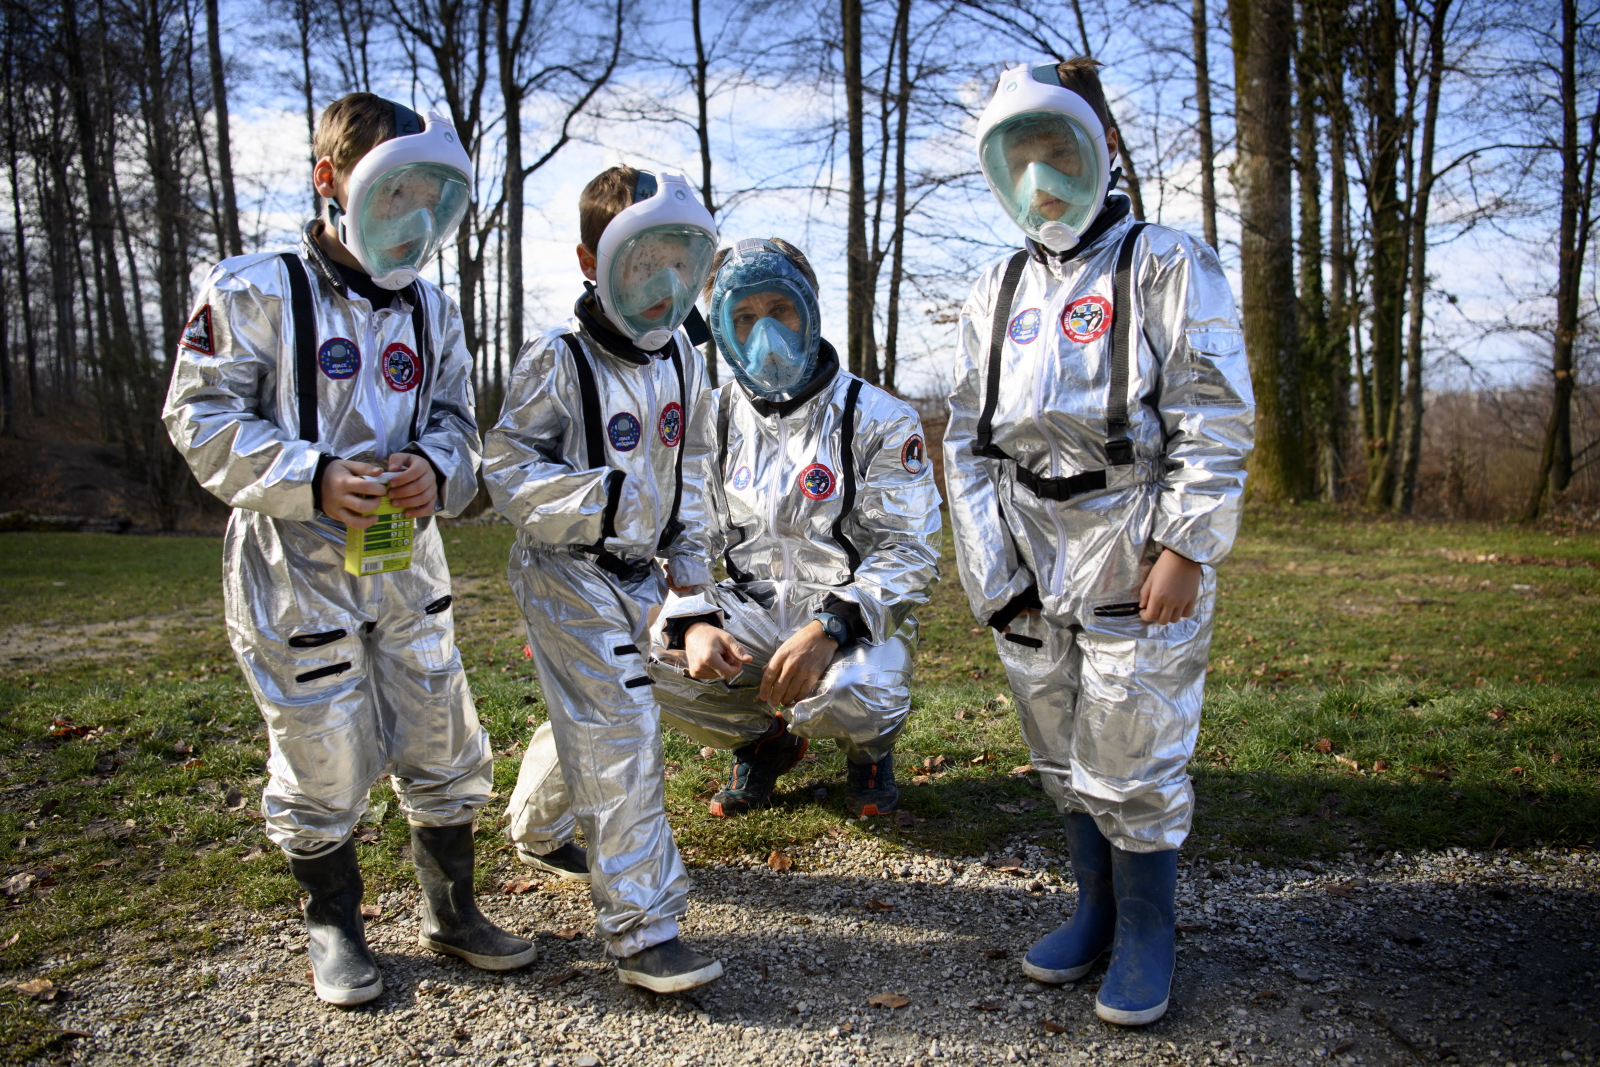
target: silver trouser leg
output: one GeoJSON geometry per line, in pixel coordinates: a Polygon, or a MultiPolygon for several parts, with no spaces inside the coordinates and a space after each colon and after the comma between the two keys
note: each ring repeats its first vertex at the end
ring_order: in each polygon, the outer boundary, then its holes
{"type": "Polygon", "coordinates": [[[788,711],[793,733],[813,740],[834,739],[852,763],[877,763],[892,750],[910,715],[910,687],[917,636],[917,623],[910,618],[881,645],[858,645],[836,655],[814,695],[797,702],[788,711]]]}
{"type": "Polygon", "coordinates": [[[381,738],[399,807],[413,826],[447,826],[470,822],[492,792],[492,754],[486,731],[481,727],[454,639],[453,612],[448,606],[429,614],[426,609],[438,602],[411,603],[419,598],[408,582],[388,581],[372,632],[366,638],[377,697],[381,738]]]}
{"type": "Polygon", "coordinates": [[[572,840],[577,824],[571,810],[552,725],[547,721],[536,731],[523,756],[516,785],[509,802],[507,835],[512,842],[527,852],[543,855],[572,840]]]}
{"type": "MultiPolygon", "coordinates": [[[[229,639],[267,725],[269,738],[268,781],[261,798],[266,834],[280,849],[308,859],[339,846],[351,833],[367,806],[368,791],[383,769],[369,659],[360,636],[360,622],[352,618],[321,618],[304,630],[327,635],[343,630],[345,635],[311,647],[294,647],[289,639],[310,637],[310,632],[275,633],[250,625],[248,608],[235,612],[229,603],[229,639]]],[[[234,589],[230,583],[226,590],[232,602],[234,589]]]]}
{"type": "Polygon", "coordinates": [[[1008,679],[1032,765],[1039,771],[1043,788],[1062,813],[1087,810],[1072,792],[1072,743],[1076,718],[1082,656],[1076,642],[1075,628],[1046,620],[1039,612],[1032,612],[1012,621],[1009,635],[995,632],[996,647],[1008,679]]]}
{"type": "Polygon", "coordinates": [[[624,956],[677,935],[677,917],[686,910],[688,879],[665,816],[659,711],[645,667],[650,609],[660,601],[654,578],[639,588],[623,588],[588,561],[560,552],[528,552],[518,547],[510,573],[513,587],[527,618],[535,660],[572,812],[586,839],[598,929],[613,955],[624,956]]]}

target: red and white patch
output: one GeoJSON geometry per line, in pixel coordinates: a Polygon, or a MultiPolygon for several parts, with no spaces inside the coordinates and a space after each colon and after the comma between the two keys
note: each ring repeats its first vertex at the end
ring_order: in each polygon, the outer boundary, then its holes
{"type": "Polygon", "coordinates": [[[833,495],[837,480],[832,470],[824,464],[815,463],[802,470],[799,477],[799,484],[806,498],[818,501],[826,499],[833,495]]]}
{"type": "Polygon", "coordinates": [[[671,402],[662,409],[658,421],[658,436],[664,447],[675,447],[681,442],[683,431],[683,410],[678,402],[671,402]]]}
{"type": "Polygon", "coordinates": [[[1062,312],[1061,325],[1064,335],[1071,341],[1082,344],[1097,340],[1107,332],[1112,324],[1113,313],[1111,303],[1101,296],[1084,296],[1070,303],[1062,312]]]}
{"type": "Polygon", "coordinates": [[[393,390],[401,392],[409,391],[416,387],[421,377],[421,363],[413,351],[403,343],[396,342],[389,345],[384,351],[381,365],[384,379],[393,390]]]}
{"type": "Polygon", "coordinates": [[[194,315],[186,325],[180,339],[180,346],[209,356],[215,354],[215,349],[211,306],[205,303],[194,315]]]}
{"type": "Polygon", "coordinates": [[[908,472],[914,474],[920,473],[926,462],[925,444],[923,438],[917,434],[912,434],[905,442],[902,448],[901,457],[903,468],[908,472]]]}

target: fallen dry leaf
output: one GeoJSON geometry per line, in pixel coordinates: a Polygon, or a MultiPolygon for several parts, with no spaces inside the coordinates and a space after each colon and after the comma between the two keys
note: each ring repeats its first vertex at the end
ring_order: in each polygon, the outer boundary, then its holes
{"type": "Polygon", "coordinates": [[[931,772],[938,770],[946,766],[950,762],[945,755],[924,758],[922,766],[924,770],[931,772]]]}
{"type": "Polygon", "coordinates": [[[985,752],[969,761],[970,765],[975,765],[992,764],[996,758],[991,753],[985,752]]]}
{"type": "Polygon", "coordinates": [[[16,984],[15,988],[22,995],[36,1000],[48,1002],[56,999],[66,991],[60,989],[49,979],[40,978],[16,984]]]}
{"type": "Polygon", "coordinates": [[[1030,764],[1026,764],[1013,767],[1008,774],[1015,776],[1037,773],[1036,768],[1030,764]]]}
{"type": "Polygon", "coordinates": [[[912,784],[917,785],[925,785],[930,784],[934,780],[931,776],[924,774],[919,774],[912,777],[912,784]]]}
{"type": "Polygon", "coordinates": [[[1247,789],[1231,794],[1231,799],[1237,801],[1249,799],[1255,795],[1253,791],[1247,789]]]}
{"type": "Polygon", "coordinates": [[[361,917],[365,920],[380,920],[383,914],[381,905],[371,904],[363,904],[360,908],[361,917]]]}
{"type": "Polygon", "coordinates": [[[1492,720],[1498,722],[1506,720],[1510,714],[1505,708],[1497,706],[1489,710],[1488,715],[1492,720]]]}
{"type": "Polygon", "coordinates": [[[583,936],[583,929],[576,927],[564,927],[553,932],[553,936],[565,941],[571,941],[583,936]]]}
{"type": "Polygon", "coordinates": [[[1333,1049],[1329,1054],[1329,1058],[1343,1054],[1355,1046],[1355,1041],[1347,1041],[1333,1049]]]}
{"type": "Polygon", "coordinates": [[[864,905],[865,909],[871,912],[880,913],[887,913],[892,912],[896,909],[896,905],[892,904],[876,899],[869,899],[864,905]]]}
{"type": "Polygon", "coordinates": [[[1209,927],[1203,924],[1176,924],[1175,928],[1178,932],[1185,933],[1203,933],[1208,931],[1209,927]]]}
{"type": "Polygon", "coordinates": [[[717,750],[711,747],[705,746],[699,752],[699,757],[703,759],[711,759],[717,756],[717,750]]]}
{"type": "Polygon", "coordinates": [[[781,872],[790,870],[793,866],[793,860],[782,851],[774,849],[770,854],[767,861],[767,866],[774,871],[781,872]]]}
{"type": "Polygon", "coordinates": [[[1344,885],[1328,885],[1326,889],[1327,894],[1335,897],[1348,899],[1355,897],[1355,892],[1351,887],[1344,885]]]}
{"type": "Polygon", "coordinates": [[[1014,804],[1001,803],[996,805],[996,810],[1010,814],[1022,814],[1022,809],[1014,804]]]}
{"type": "Polygon", "coordinates": [[[897,1009],[908,1006],[911,1002],[909,998],[901,994],[884,992],[871,995],[868,999],[869,1006],[897,1009]]]}
{"type": "Polygon", "coordinates": [[[354,835],[356,841],[363,843],[375,843],[379,840],[381,833],[381,828],[374,826],[368,826],[360,829],[354,835]]]}
{"type": "Polygon", "coordinates": [[[986,999],[972,1004],[976,1010],[988,1012],[998,1012],[1005,1010],[1005,1005],[999,1001],[990,999],[986,999]]]}
{"type": "Polygon", "coordinates": [[[1325,754],[1331,753],[1333,749],[1333,744],[1330,738],[1320,738],[1312,747],[1314,751],[1325,754]]]}
{"type": "Polygon", "coordinates": [[[958,709],[954,714],[954,718],[958,720],[964,720],[967,716],[965,709],[958,709]]]}
{"type": "Polygon", "coordinates": [[[1344,765],[1356,771],[1360,770],[1359,763],[1355,760],[1342,755],[1336,755],[1335,759],[1339,764],[1344,765]]]}
{"type": "Polygon", "coordinates": [[[183,755],[191,754],[194,750],[192,744],[182,741],[174,743],[173,750],[176,754],[183,755]]]}
{"type": "Polygon", "coordinates": [[[0,949],[8,948],[16,944],[20,938],[20,930],[19,932],[12,934],[11,937],[0,943],[0,949]]]}
{"type": "Polygon", "coordinates": [[[248,862],[259,859],[265,855],[265,850],[259,846],[251,846],[241,855],[241,862],[248,862]]]}
{"type": "Polygon", "coordinates": [[[569,967],[567,970],[553,975],[546,976],[542,981],[547,986],[556,986],[581,976],[583,972],[577,968],[569,967]]]}
{"type": "Polygon", "coordinates": [[[988,865],[992,868],[1004,872],[1014,872],[1022,869],[1023,864],[1021,859],[1007,856],[991,860],[988,865]]]}
{"type": "Polygon", "coordinates": [[[101,868],[108,868],[120,865],[122,861],[119,859],[105,859],[107,860],[97,861],[93,866],[101,868]]]}
{"type": "Polygon", "coordinates": [[[183,762],[180,766],[185,769],[192,769],[203,765],[203,759],[196,757],[183,762]]]}
{"type": "Polygon", "coordinates": [[[902,810],[895,813],[893,821],[896,826],[903,829],[915,828],[916,820],[915,816],[909,811],[902,810]]]}
{"type": "Polygon", "coordinates": [[[1043,1021],[1043,1027],[1046,1032],[1054,1034],[1063,1034],[1067,1032],[1067,1027],[1048,1019],[1043,1021]]]}
{"type": "Polygon", "coordinates": [[[40,880],[32,871],[26,871],[13,876],[0,883],[0,892],[12,897],[18,896],[32,888],[40,880]]]}
{"type": "Polygon", "coordinates": [[[1390,766],[1387,761],[1381,759],[1374,762],[1372,766],[1372,770],[1377,773],[1381,773],[1387,771],[1390,766]]]}
{"type": "Polygon", "coordinates": [[[984,952],[985,957],[992,959],[1003,959],[1007,958],[1008,954],[1007,950],[1003,949],[991,949],[984,952]]]}

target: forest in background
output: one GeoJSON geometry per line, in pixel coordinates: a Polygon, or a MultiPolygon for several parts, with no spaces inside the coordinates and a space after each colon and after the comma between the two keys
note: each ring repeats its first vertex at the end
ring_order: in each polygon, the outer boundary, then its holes
{"type": "Polygon", "coordinates": [[[483,422],[497,413],[511,359],[531,331],[530,231],[546,218],[526,194],[583,148],[677,143],[708,209],[725,220],[756,204],[797,203],[815,252],[836,250],[850,369],[905,393],[914,362],[936,386],[965,288],[1016,236],[972,219],[992,212],[970,146],[975,117],[1003,66],[1088,53],[1106,61],[1125,189],[1138,216],[1194,229],[1234,270],[1259,409],[1251,494],[1266,501],[1319,499],[1386,512],[1505,518],[1600,517],[1600,402],[1592,212],[1600,134],[1599,4],[1453,0],[1067,0],[768,0],[645,6],[626,0],[353,0],[327,7],[296,0],[220,6],[217,0],[4,0],[0,71],[5,198],[0,217],[0,435],[28,438],[77,433],[132,490],[143,521],[169,529],[214,512],[169,444],[158,416],[177,340],[204,272],[220,257],[280,246],[313,209],[308,138],[320,107],[348,90],[378,91],[449,115],[475,158],[479,195],[437,275],[462,307],[483,422]],[[301,187],[270,188],[239,170],[240,101],[265,99],[303,120],[301,187]],[[1463,300],[1449,279],[1495,278],[1504,300],[1463,300]],[[754,100],[788,102],[782,113],[740,135],[754,100]]]}

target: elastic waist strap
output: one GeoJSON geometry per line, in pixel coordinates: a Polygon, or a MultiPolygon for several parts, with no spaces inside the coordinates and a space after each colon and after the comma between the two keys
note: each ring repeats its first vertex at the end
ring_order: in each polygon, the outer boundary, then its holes
{"type": "Polygon", "coordinates": [[[586,548],[581,548],[577,550],[588,556],[603,570],[628,583],[635,583],[642,580],[649,575],[652,569],[653,559],[648,557],[642,560],[630,561],[608,551],[596,551],[586,548]]]}
{"type": "Polygon", "coordinates": [[[1105,489],[1107,485],[1106,471],[1102,470],[1084,472],[1063,478],[1046,478],[1019,464],[1016,468],[1016,480],[1029,489],[1040,498],[1056,501],[1064,501],[1089,492],[1105,489]]]}

